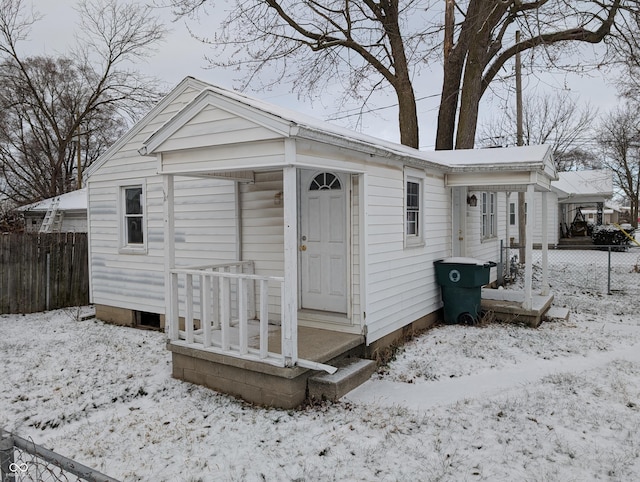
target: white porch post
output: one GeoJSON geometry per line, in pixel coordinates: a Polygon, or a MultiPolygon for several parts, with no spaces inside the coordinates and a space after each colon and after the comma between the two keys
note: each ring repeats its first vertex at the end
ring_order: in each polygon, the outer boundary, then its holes
{"type": "MultiPolygon", "coordinates": [[[[284,281],[282,298],[282,353],[286,366],[293,366],[297,361],[298,355],[297,334],[298,284],[298,250],[297,207],[297,169],[291,165],[283,169],[284,222],[284,281]]],[[[285,161],[292,161],[291,157],[295,158],[295,141],[289,139],[285,140],[285,161]]]]}
{"type": "Polygon", "coordinates": [[[541,295],[545,296],[549,294],[548,273],[548,192],[542,192],[542,259],[542,280],[541,295]]]}
{"type": "Polygon", "coordinates": [[[178,315],[178,303],[177,299],[178,295],[177,275],[172,274],[171,270],[175,268],[175,230],[174,207],[174,176],[169,174],[163,174],[163,198],[164,244],[164,264],[165,286],[165,329],[170,340],[176,340],[179,338],[178,315]]]}
{"type": "MultiPolygon", "coordinates": [[[[510,204],[511,192],[505,192],[506,215],[505,234],[505,242],[507,250],[506,252],[509,252],[508,248],[511,246],[510,241],[510,204]]],[[[508,265],[508,259],[506,263],[508,265]]]]}
{"type": "Polygon", "coordinates": [[[359,208],[360,258],[359,262],[360,270],[360,306],[362,315],[361,324],[362,333],[366,333],[365,329],[366,325],[366,318],[368,311],[368,279],[367,275],[369,258],[368,239],[368,189],[368,174],[364,173],[359,176],[359,208]]]}
{"type": "Polygon", "coordinates": [[[532,285],[533,263],[532,259],[533,249],[533,228],[535,220],[535,209],[534,186],[532,183],[527,186],[526,197],[527,210],[526,231],[525,260],[525,285],[524,289],[525,293],[525,299],[523,304],[523,308],[529,310],[532,308],[532,285]]]}

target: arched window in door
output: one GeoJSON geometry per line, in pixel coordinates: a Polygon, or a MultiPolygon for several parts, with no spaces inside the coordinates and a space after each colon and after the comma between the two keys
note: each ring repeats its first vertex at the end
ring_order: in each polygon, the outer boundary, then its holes
{"type": "Polygon", "coordinates": [[[324,172],[317,175],[313,178],[310,184],[309,189],[310,191],[321,190],[341,190],[341,185],[340,181],[337,176],[333,174],[328,172],[324,172]]]}

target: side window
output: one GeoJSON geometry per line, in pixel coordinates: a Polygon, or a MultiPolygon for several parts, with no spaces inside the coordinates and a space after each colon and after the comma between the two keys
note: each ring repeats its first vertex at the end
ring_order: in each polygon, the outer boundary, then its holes
{"type": "Polygon", "coordinates": [[[144,185],[127,185],[120,188],[121,237],[121,248],[125,251],[133,251],[138,252],[145,249],[146,236],[145,229],[145,217],[144,185]]]}
{"type": "Polygon", "coordinates": [[[496,215],[497,213],[497,196],[495,192],[482,192],[482,238],[485,239],[494,238],[497,233],[496,215]]]}
{"type": "Polygon", "coordinates": [[[509,222],[512,227],[516,224],[516,204],[514,203],[510,203],[509,206],[509,222]]]}
{"type": "Polygon", "coordinates": [[[405,174],[405,246],[410,246],[421,245],[424,241],[423,236],[424,230],[423,226],[424,212],[423,187],[423,179],[412,175],[405,174]]]}

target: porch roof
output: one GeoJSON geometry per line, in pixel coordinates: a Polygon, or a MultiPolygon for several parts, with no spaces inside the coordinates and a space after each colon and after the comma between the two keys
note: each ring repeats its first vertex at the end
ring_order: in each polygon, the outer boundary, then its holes
{"type": "MultiPolygon", "coordinates": [[[[144,141],[139,151],[141,155],[154,156],[160,153],[183,151],[187,149],[206,149],[213,146],[207,143],[214,139],[217,147],[257,140],[300,139],[363,153],[404,165],[436,169],[446,174],[448,185],[478,187],[484,189],[494,187],[498,190],[525,190],[527,185],[534,184],[538,190],[549,190],[551,180],[557,179],[550,146],[530,146],[514,148],[458,150],[450,151],[422,151],[346,129],[282,107],[213,85],[209,85],[144,141]],[[202,119],[207,115],[200,115],[210,107],[215,107],[238,117],[242,121],[247,133],[244,137],[224,135],[213,128],[206,130],[208,137],[203,135],[202,119]],[[193,133],[193,142],[187,144],[182,140],[187,132],[193,133]],[[185,129],[192,121],[197,128],[185,129]]],[[[240,166],[236,163],[209,162],[207,166],[207,173],[225,173],[229,177],[233,177],[233,171],[245,171],[242,176],[248,176],[251,169],[282,167],[298,164],[295,156],[281,159],[274,164],[240,166]]]]}
{"type": "MultiPolygon", "coordinates": [[[[182,128],[209,106],[214,106],[245,119],[249,120],[271,132],[271,138],[294,138],[315,141],[337,147],[390,159],[424,168],[428,167],[444,171],[449,167],[431,159],[431,152],[426,152],[357,132],[316,119],[310,116],[256,99],[234,91],[211,85],[204,90],[144,141],[139,153],[146,156],[152,156],[165,151],[167,141],[182,128]]],[[[291,165],[290,159],[282,165],[291,165]]]]}
{"type": "Polygon", "coordinates": [[[551,182],[557,179],[557,174],[552,153],[552,147],[547,145],[535,145],[501,148],[479,149],[466,149],[446,151],[436,151],[432,153],[432,158],[449,166],[446,177],[446,184],[450,187],[466,187],[471,190],[514,191],[525,191],[528,185],[533,185],[536,190],[548,192],[551,188],[551,182]]]}
{"type": "Polygon", "coordinates": [[[587,203],[592,204],[605,201],[609,199],[613,196],[613,175],[611,171],[606,169],[598,170],[572,171],[559,173],[559,179],[553,182],[552,189],[558,193],[559,203],[569,203],[574,204],[587,203]]]}

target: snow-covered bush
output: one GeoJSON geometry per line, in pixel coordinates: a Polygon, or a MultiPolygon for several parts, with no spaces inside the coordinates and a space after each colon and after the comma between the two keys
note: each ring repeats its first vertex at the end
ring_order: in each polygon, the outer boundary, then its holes
{"type": "MultiPolygon", "coordinates": [[[[594,226],[592,234],[593,243],[598,246],[620,246],[625,248],[629,246],[630,242],[629,238],[618,227],[611,225],[602,225],[598,226],[594,226]]],[[[632,236],[634,232],[634,228],[630,225],[626,224],[621,226],[628,234],[632,236]]]]}

